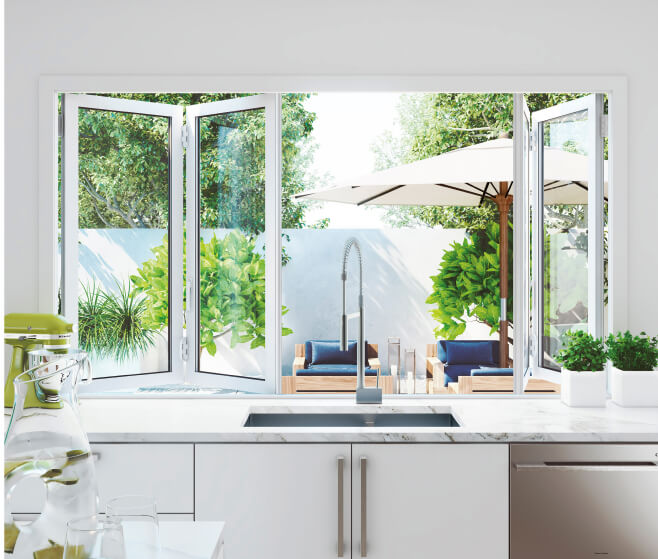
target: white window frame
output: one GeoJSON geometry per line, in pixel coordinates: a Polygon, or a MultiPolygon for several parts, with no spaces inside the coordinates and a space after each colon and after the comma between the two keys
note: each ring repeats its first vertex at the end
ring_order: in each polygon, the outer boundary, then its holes
{"type": "Polygon", "coordinates": [[[188,358],[186,364],[186,382],[251,392],[275,393],[280,382],[281,360],[280,356],[281,310],[280,272],[281,254],[281,153],[280,133],[281,129],[281,97],[277,94],[261,94],[189,106],[186,110],[188,139],[186,166],[187,196],[187,302],[186,313],[188,358]],[[200,351],[197,328],[199,323],[198,294],[197,288],[199,275],[197,257],[199,246],[199,189],[197,124],[201,117],[233,113],[264,108],[265,112],[265,264],[266,271],[265,302],[266,367],[264,380],[226,374],[200,371],[198,367],[200,351]]]}
{"type": "MultiPolygon", "coordinates": [[[[627,208],[628,168],[628,86],[626,77],[614,75],[574,76],[523,76],[515,75],[485,76],[481,75],[461,76],[430,75],[418,76],[352,76],[198,75],[194,76],[174,75],[143,76],[129,75],[48,75],[39,78],[39,192],[38,299],[35,305],[39,312],[55,312],[57,305],[56,276],[58,272],[57,251],[57,139],[58,122],[57,97],[60,93],[84,91],[91,92],[146,92],[161,91],[196,92],[294,91],[298,92],[341,91],[459,92],[484,93],[494,91],[511,93],[522,92],[600,92],[608,95],[609,133],[609,235],[608,306],[610,331],[628,328],[627,208]]],[[[275,338],[280,356],[281,338],[277,331],[275,338]]],[[[475,398],[492,396],[469,396],[455,395],[451,398],[475,398]]],[[[526,398],[548,398],[552,396],[522,395],[526,398]]],[[[97,383],[93,383],[95,393],[104,388],[97,383]]],[[[499,398],[513,398],[521,395],[495,395],[499,398]]],[[[140,376],[140,385],[146,385],[146,376],[140,376]]],[[[277,390],[280,382],[280,373],[276,373],[277,390]]],[[[280,371],[280,362],[274,365],[280,371]]],[[[339,395],[335,398],[352,398],[339,395]]]]}
{"type": "MultiPolygon", "coordinates": [[[[170,286],[169,301],[169,371],[163,372],[128,374],[95,379],[93,391],[131,387],[135,387],[135,377],[139,377],[139,384],[144,386],[183,381],[183,363],[180,349],[183,330],[182,284],[183,272],[183,156],[181,139],[183,120],[183,107],[173,105],[80,94],[63,94],[62,99],[63,129],[62,146],[62,240],[61,245],[62,263],[61,286],[63,315],[72,323],[77,324],[79,287],[78,212],[79,181],[78,164],[79,137],[78,133],[79,109],[90,109],[139,114],[168,118],[170,123],[169,146],[170,164],[169,251],[169,282],[170,286]]],[[[91,385],[82,389],[92,391],[91,385]]],[[[77,339],[73,338],[73,346],[77,345],[77,339]]]]}
{"type": "Polygon", "coordinates": [[[597,93],[551,107],[532,113],[533,148],[532,152],[533,210],[533,286],[533,321],[532,344],[535,349],[533,361],[533,375],[557,382],[561,379],[560,373],[542,366],[543,348],[542,334],[543,326],[544,233],[543,202],[543,126],[547,121],[587,110],[587,145],[592,150],[588,154],[588,296],[588,332],[596,337],[603,337],[604,287],[603,245],[604,231],[604,158],[603,145],[604,133],[602,129],[603,115],[603,94],[597,93]]]}
{"type": "Polygon", "coordinates": [[[529,235],[530,227],[530,201],[529,197],[530,175],[530,140],[531,128],[530,113],[523,94],[518,93],[514,95],[514,147],[514,182],[513,221],[515,225],[513,231],[514,246],[513,253],[513,290],[514,294],[513,305],[513,333],[515,343],[518,338],[523,339],[523,344],[513,343],[514,390],[515,394],[522,394],[527,383],[530,365],[532,340],[529,334],[530,296],[530,240],[529,235]]]}

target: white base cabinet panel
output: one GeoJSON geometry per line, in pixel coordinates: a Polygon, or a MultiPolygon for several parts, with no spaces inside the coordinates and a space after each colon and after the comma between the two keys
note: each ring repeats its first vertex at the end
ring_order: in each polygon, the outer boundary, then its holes
{"type": "Polygon", "coordinates": [[[352,558],[366,556],[372,559],[428,558],[471,559],[485,557],[489,559],[508,559],[509,495],[508,446],[503,444],[387,444],[356,444],[352,446],[352,558]],[[362,534],[365,535],[365,548],[362,553],[362,534]],[[365,478],[365,495],[361,482],[365,478]]]}
{"type": "MultiPolygon", "coordinates": [[[[156,499],[158,513],[194,514],[193,476],[194,444],[126,443],[103,443],[90,445],[94,457],[99,495],[99,511],[104,512],[107,500],[118,496],[134,494],[147,495],[156,499]]],[[[12,497],[12,512],[34,516],[42,510],[45,502],[45,488],[42,480],[37,478],[27,478],[18,485],[12,497]]]]}
{"type": "Polygon", "coordinates": [[[260,444],[196,444],[195,449],[195,517],[196,521],[217,520],[226,522],[224,536],[225,548],[232,559],[332,559],[338,557],[339,506],[342,502],[343,511],[344,557],[350,557],[350,444],[260,444]],[[343,485],[341,494],[339,490],[339,457],[343,457],[342,465],[343,485]]]}

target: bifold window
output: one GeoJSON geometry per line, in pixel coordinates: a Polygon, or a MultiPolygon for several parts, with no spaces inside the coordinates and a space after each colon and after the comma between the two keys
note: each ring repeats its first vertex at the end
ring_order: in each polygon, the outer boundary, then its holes
{"type": "Polygon", "coordinates": [[[343,245],[353,236],[362,248],[362,269],[354,258],[347,263],[348,308],[356,298],[359,270],[364,274],[366,385],[379,382],[386,393],[474,394],[559,393],[559,366],[555,359],[569,330],[586,329],[600,336],[605,332],[607,182],[604,95],[564,94],[390,93],[188,94],[62,94],[61,191],[61,312],[78,326],[78,345],[92,354],[96,390],[186,384],[257,393],[350,393],[356,383],[356,328],[350,331],[347,353],[338,350],[343,245]]]}

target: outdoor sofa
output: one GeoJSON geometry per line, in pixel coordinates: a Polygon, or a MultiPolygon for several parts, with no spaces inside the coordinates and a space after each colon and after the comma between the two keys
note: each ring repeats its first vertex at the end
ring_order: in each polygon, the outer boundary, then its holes
{"type": "MultiPolygon", "coordinates": [[[[427,346],[426,365],[428,384],[432,384],[434,393],[474,394],[479,393],[514,393],[513,368],[499,367],[499,340],[440,340],[427,346]]],[[[525,393],[559,393],[560,385],[538,378],[528,378],[526,384],[525,393]]]]}
{"type": "MultiPolygon", "coordinates": [[[[348,341],[348,351],[340,351],[339,340],[309,340],[302,344],[295,344],[295,355],[293,363],[291,376],[282,376],[282,393],[328,393],[355,392],[356,388],[357,356],[357,342],[353,340],[348,341]]],[[[391,375],[381,376],[381,366],[378,356],[378,344],[371,344],[365,341],[365,386],[370,387],[376,386],[379,375],[379,385],[385,393],[392,393],[392,379],[391,375]]]]}

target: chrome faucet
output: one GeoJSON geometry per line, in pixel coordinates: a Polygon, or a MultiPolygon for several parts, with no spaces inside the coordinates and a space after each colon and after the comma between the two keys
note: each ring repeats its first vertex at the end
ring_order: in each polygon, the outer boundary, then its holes
{"type": "Polygon", "coordinates": [[[344,249],[341,275],[342,285],[342,313],[340,339],[340,351],[348,351],[348,319],[359,318],[359,326],[357,340],[357,373],[356,404],[370,404],[382,404],[382,390],[379,386],[379,371],[377,377],[377,386],[373,388],[365,388],[365,357],[364,334],[363,290],[362,273],[362,256],[360,246],[356,238],[350,237],[346,242],[344,249]],[[358,312],[346,315],[346,295],[347,263],[352,246],[357,251],[359,270],[359,279],[358,312]]]}

